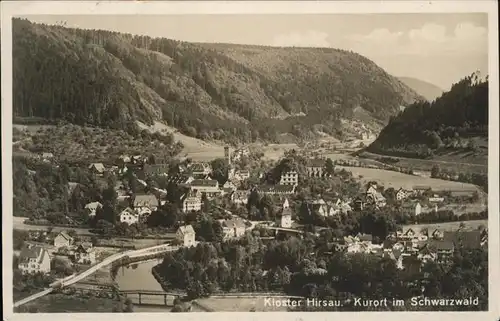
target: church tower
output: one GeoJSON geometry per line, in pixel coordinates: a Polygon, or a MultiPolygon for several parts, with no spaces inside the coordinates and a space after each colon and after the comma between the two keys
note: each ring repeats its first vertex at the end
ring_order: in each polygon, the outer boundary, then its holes
{"type": "Polygon", "coordinates": [[[229,146],[225,146],[224,149],[224,157],[230,167],[231,164],[231,159],[230,150],[229,146]]]}
{"type": "Polygon", "coordinates": [[[231,162],[230,146],[225,146],[224,149],[224,157],[228,165],[228,172],[227,174],[228,180],[232,180],[233,179],[235,174],[235,170],[231,162]]]}

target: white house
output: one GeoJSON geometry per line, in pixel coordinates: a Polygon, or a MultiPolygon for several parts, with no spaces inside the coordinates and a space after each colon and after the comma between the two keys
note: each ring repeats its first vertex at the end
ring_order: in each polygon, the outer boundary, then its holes
{"type": "Polygon", "coordinates": [[[250,194],[250,191],[248,190],[236,190],[231,196],[231,200],[234,204],[241,205],[245,205],[248,203],[248,199],[250,194]]]}
{"type": "Polygon", "coordinates": [[[120,163],[126,164],[124,163],[129,163],[131,162],[131,158],[127,155],[121,155],[119,158],[119,160],[122,162],[120,163]]]}
{"type": "Polygon", "coordinates": [[[228,181],[226,181],[222,188],[225,195],[226,194],[230,194],[234,192],[237,188],[229,179],[228,181]]]}
{"type": "Polygon", "coordinates": [[[43,273],[45,274],[50,273],[51,267],[50,263],[51,259],[48,252],[44,248],[40,246],[35,246],[33,247],[27,247],[23,248],[20,254],[19,258],[18,269],[24,274],[28,274],[43,273]]]}
{"type": "Polygon", "coordinates": [[[93,163],[89,165],[89,168],[94,174],[99,175],[103,175],[105,171],[106,170],[104,165],[101,163],[93,163]]]}
{"type": "Polygon", "coordinates": [[[180,226],[177,231],[176,234],[176,239],[181,242],[182,245],[188,247],[195,245],[195,232],[192,226],[191,225],[188,225],[184,226],[180,226]]]}
{"type": "Polygon", "coordinates": [[[139,215],[140,216],[144,215],[148,215],[157,210],[159,204],[158,200],[155,195],[151,194],[143,194],[141,195],[136,195],[133,202],[133,208],[139,215]]]}
{"type": "Polygon", "coordinates": [[[96,261],[96,254],[94,249],[91,243],[87,242],[85,242],[80,244],[75,248],[74,255],[76,263],[83,264],[94,264],[96,261]]]}
{"type": "Polygon", "coordinates": [[[312,210],[313,211],[319,215],[325,217],[334,216],[336,213],[334,207],[327,204],[323,199],[318,199],[320,200],[315,200],[310,202],[310,206],[312,210]]]}
{"type": "Polygon", "coordinates": [[[99,202],[91,202],[86,205],[85,208],[87,211],[89,216],[92,217],[96,215],[96,212],[98,208],[102,208],[102,204],[99,202]]]}
{"type": "Polygon", "coordinates": [[[416,215],[420,215],[422,212],[422,207],[420,203],[418,202],[414,203],[410,203],[404,204],[403,205],[402,207],[404,212],[409,214],[416,215]]]}
{"type": "Polygon", "coordinates": [[[224,239],[231,239],[238,238],[244,235],[246,230],[246,226],[243,220],[242,220],[238,218],[234,218],[236,219],[224,220],[222,222],[223,231],[224,235],[224,239]]]}
{"type": "Polygon", "coordinates": [[[298,184],[298,173],[295,171],[287,171],[289,172],[284,172],[281,174],[280,185],[288,185],[297,186],[298,184]]]}
{"type": "Polygon", "coordinates": [[[245,180],[249,178],[250,178],[250,172],[247,170],[240,170],[235,172],[234,177],[238,180],[245,180]]]}
{"type": "Polygon", "coordinates": [[[69,247],[73,242],[73,238],[70,236],[65,232],[60,232],[54,239],[54,246],[57,248],[65,247],[69,247]]]}
{"type": "Polygon", "coordinates": [[[119,218],[120,222],[126,223],[129,225],[134,224],[139,222],[139,216],[134,210],[129,207],[128,207],[122,211],[119,215],[119,218]]]}
{"type": "Polygon", "coordinates": [[[191,191],[194,191],[199,193],[204,194],[208,197],[214,197],[220,195],[222,192],[219,187],[219,184],[217,180],[205,179],[193,179],[195,180],[191,181],[190,186],[191,191]]]}
{"type": "Polygon", "coordinates": [[[306,167],[307,175],[310,177],[323,177],[325,173],[324,173],[326,162],[326,160],[322,159],[314,159],[309,161],[309,163],[306,167]]]}
{"type": "Polygon", "coordinates": [[[45,159],[52,159],[54,157],[53,153],[48,152],[44,152],[43,154],[42,152],[42,158],[45,159]]]}
{"type": "Polygon", "coordinates": [[[197,196],[189,196],[185,197],[182,203],[182,208],[183,212],[187,213],[193,211],[200,211],[202,206],[202,202],[201,197],[197,196]]]}
{"type": "Polygon", "coordinates": [[[212,171],[210,164],[204,163],[193,163],[189,168],[189,169],[193,175],[198,177],[201,176],[205,176],[209,175],[212,171]]]}
{"type": "Polygon", "coordinates": [[[384,196],[377,190],[377,186],[376,185],[372,185],[367,189],[366,194],[366,196],[367,200],[374,204],[378,207],[384,207],[386,204],[386,200],[384,196]]]}
{"type": "Polygon", "coordinates": [[[433,197],[429,197],[428,200],[431,203],[440,203],[444,201],[444,197],[440,197],[439,195],[434,194],[433,197]]]}

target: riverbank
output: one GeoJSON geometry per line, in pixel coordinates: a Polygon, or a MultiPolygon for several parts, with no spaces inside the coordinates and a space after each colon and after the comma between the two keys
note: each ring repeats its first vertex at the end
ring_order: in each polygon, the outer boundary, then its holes
{"type": "Polygon", "coordinates": [[[113,308],[119,301],[115,299],[77,295],[68,295],[60,293],[50,294],[28,303],[15,309],[15,313],[68,313],[89,312],[100,313],[113,312],[113,308]]]}

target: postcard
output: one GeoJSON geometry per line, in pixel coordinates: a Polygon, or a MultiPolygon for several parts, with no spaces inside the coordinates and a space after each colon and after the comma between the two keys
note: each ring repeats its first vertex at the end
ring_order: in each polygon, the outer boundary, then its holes
{"type": "Polygon", "coordinates": [[[500,276],[499,258],[498,143],[498,28],[497,3],[493,1],[461,1],[203,2],[121,1],[113,2],[69,1],[2,1],[2,78],[3,306],[7,320],[130,319],[180,319],[219,318],[313,320],[365,318],[494,320],[500,317],[497,280],[500,276]]]}

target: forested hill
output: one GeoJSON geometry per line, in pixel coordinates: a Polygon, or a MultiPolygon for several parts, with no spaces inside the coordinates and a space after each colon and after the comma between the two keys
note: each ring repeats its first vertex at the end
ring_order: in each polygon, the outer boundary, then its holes
{"type": "Polygon", "coordinates": [[[363,108],[363,123],[380,124],[396,113],[401,105],[405,106],[421,98],[418,94],[363,56],[351,52],[333,49],[305,48],[282,48],[236,45],[189,43],[160,38],[152,38],[99,30],[85,30],[31,23],[27,20],[13,19],[14,115],[17,121],[29,118],[67,121],[81,125],[87,124],[115,128],[127,128],[134,125],[136,120],[151,124],[155,121],[163,121],[188,135],[206,139],[215,139],[247,141],[256,139],[275,140],[283,133],[290,133],[301,138],[311,138],[316,131],[340,137],[345,131],[343,119],[355,119],[354,109],[363,108]]]}
{"type": "Polygon", "coordinates": [[[474,74],[453,85],[450,91],[445,93],[433,102],[420,102],[413,104],[407,108],[402,113],[390,120],[389,124],[383,129],[377,139],[368,147],[368,151],[385,154],[415,157],[427,157],[439,154],[454,152],[487,153],[488,117],[488,80],[481,80],[474,74]]]}

